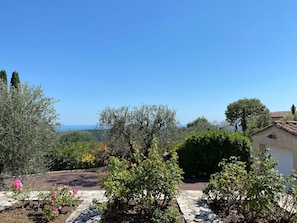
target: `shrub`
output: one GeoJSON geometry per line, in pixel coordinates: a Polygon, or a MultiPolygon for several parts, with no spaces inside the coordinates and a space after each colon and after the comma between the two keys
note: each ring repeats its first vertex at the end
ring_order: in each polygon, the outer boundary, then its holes
{"type": "Polygon", "coordinates": [[[225,158],[220,164],[222,170],[212,175],[210,183],[205,187],[203,191],[206,195],[208,200],[210,200],[221,206],[225,210],[227,214],[235,210],[237,212],[236,215],[241,217],[244,222],[269,222],[269,220],[282,218],[289,221],[295,214],[294,208],[297,207],[296,185],[294,185],[296,178],[294,175],[287,178],[283,177],[276,169],[277,162],[270,154],[265,151],[260,154],[261,160],[259,158],[255,158],[250,170],[246,171],[246,163],[238,160],[237,158],[231,157],[228,163],[225,158]],[[290,211],[281,207],[288,203],[293,206],[290,211]],[[287,193],[286,186],[291,188],[290,194],[287,193]],[[279,204],[282,199],[282,205],[279,204]]]}
{"type": "MultiPolygon", "coordinates": [[[[148,151],[149,152],[147,157],[136,149],[134,155],[133,153],[134,162],[122,158],[122,159],[112,156],[108,162],[108,167],[109,171],[107,175],[99,174],[99,180],[106,192],[109,202],[108,210],[112,210],[112,215],[121,216],[121,213],[127,213],[127,208],[131,207],[131,203],[135,202],[141,209],[136,210],[139,221],[140,220],[148,222],[173,222],[178,214],[178,210],[170,208],[170,204],[179,193],[179,186],[182,181],[182,171],[176,163],[176,155],[172,155],[172,159],[164,161],[158,148],[156,139],[154,139],[152,146],[148,151]],[[160,216],[165,217],[160,221],[160,216]]],[[[106,213],[103,217],[107,217],[108,213],[106,213]]]]}
{"type": "Polygon", "coordinates": [[[54,184],[56,185],[53,185],[48,194],[41,194],[40,197],[44,197],[42,198],[48,203],[44,205],[43,210],[45,214],[49,220],[53,220],[58,217],[62,210],[64,206],[76,206],[78,203],[80,198],[77,194],[77,190],[72,190],[71,187],[64,185],[54,184]]]}
{"type": "Polygon", "coordinates": [[[47,152],[46,156],[48,161],[49,169],[52,170],[67,170],[74,169],[82,168],[86,167],[82,160],[85,154],[90,152],[88,151],[97,146],[97,142],[92,141],[94,142],[75,142],[61,143],[57,142],[56,146],[47,152]]]}
{"type": "Polygon", "coordinates": [[[187,138],[180,146],[177,151],[179,158],[179,164],[185,173],[185,177],[208,177],[212,174],[220,170],[220,168],[218,165],[224,158],[228,158],[232,156],[240,157],[240,160],[249,163],[251,158],[251,144],[248,138],[239,133],[235,133],[223,130],[211,130],[213,131],[208,131],[197,133],[187,138]]]}
{"type": "Polygon", "coordinates": [[[109,146],[107,142],[100,142],[93,147],[89,150],[89,153],[95,156],[95,165],[99,167],[105,165],[105,161],[108,160],[109,156],[113,155],[112,154],[112,153],[109,146]]]}

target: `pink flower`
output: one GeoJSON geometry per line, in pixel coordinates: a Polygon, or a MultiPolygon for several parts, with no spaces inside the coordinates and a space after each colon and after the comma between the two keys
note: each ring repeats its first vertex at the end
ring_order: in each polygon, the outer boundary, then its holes
{"type": "Polygon", "coordinates": [[[17,179],[13,182],[13,187],[16,189],[22,190],[20,189],[23,187],[22,182],[18,179],[17,179]]]}
{"type": "Polygon", "coordinates": [[[81,197],[82,196],[78,196],[77,199],[80,199],[81,197]]]}
{"type": "Polygon", "coordinates": [[[61,210],[62,208],[62,206],[59,206],[58,209],[61,210]]]}
{"type": "Polygon", "coordinates": [[[73,191],[69,191],[69,194],[72,195],[73,195],[73,191]]]}
{"type": "Polygon", "coordinates": [[[53,214],[57,214],[58,210],[57,208],[53,208],[52,212],[53,214]]]}
{"type": "Polygon", "coordinates": [[[74,189],[73,192],[75,194],[79,193],[77,192],[79,191],[74,189]]]}
{"type": "Polygon", "coordinates": [[[52,199],[55,199],[57,196],[57,194],[53,193],[51,196],[52,199]]]}
{"type": "Polygon", "coordinates": [[[49,203],[50,206],[53,206],[54,204],[53,200],[52,202],[51,200],[49,203]]]}

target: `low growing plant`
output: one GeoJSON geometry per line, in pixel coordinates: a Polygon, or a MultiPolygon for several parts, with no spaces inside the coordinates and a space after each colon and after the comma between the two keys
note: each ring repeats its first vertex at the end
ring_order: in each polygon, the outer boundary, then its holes
{"type": "Polygon", "coordinates": [[[68,186],[56,184],[52,186],[49,192],[35,192],[32,190],[33,186],[32,185],[24,186],[20,179],[16,179],[12,184],[11,188],[12,192],[11,194],[6,193],[6,197],[23,203],[23,205],[30,200],[38,198],[39,206],[43,211],[48,220],[51,221],[58,217],[62,211],[64,206],[76,206],[80,200],[80,196],[77,195],[78,191],[68,186]],[[43,202],[47,203],[43,205],[43,202]]]}
{"type": "Polygon", "coordinates": [[[77,194],[78,191],[76,190],[71,189],[71,187],[64,185],[60,185],[56,184],[51,187],[49,193],[44,194],[40,194],[40,198],[41,197],[48,203],[44,205],[43,210],[45,214],[49,220],[53,220],[58,217],[62,210],[64,206],[76,206],[78,203],[80,198],[77,194]]]}
{"type": "Polygon", "coordinates": [[[11,193],[10,194],[6,192],[5,193],[6,198],[14,200],[16,200],[23,203],[23,204],[33,196],[32,192],[33,186],[34,185],[28,184],[29,185],[24,185],[20,179],[15,179],[12,184],[10,188],[11,189],[11,193]]]}

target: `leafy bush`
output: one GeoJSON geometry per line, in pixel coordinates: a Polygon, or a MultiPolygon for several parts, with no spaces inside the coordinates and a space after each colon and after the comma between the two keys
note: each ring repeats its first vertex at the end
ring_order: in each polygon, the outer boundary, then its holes
{"type": "Polygon", "coordinates": [[[107,142],[100,142],[93,147],[89,150],[89,153],[95,156],[95,165],[98,166],[103,166],[105,165],[105,161],[108,160],[109,156],[113,155],[112,154],[112,151],[111,151],[109,146],[107,142]]]}
{"type": "Polygon", "coordinates": [[[90,152],[88,151],[97,146],[98,142],[84,142],[60,143],[58,142],[55,147],[48,151],[46,155],[48,161],[49,169],[52,170],[66,170],[82,168],[86,167],[85,163],[83,163],[83,158],[85,154],[89,153],[90,152]]]}
{"type": "Polygon", "coordinates": [[[47,201],[47,205],[44,205],[43,210],[45,214],[49,220],[53,220],[58,217],[62,210],[64,206],[75,206],[79,203],[80,196],[77,196],[77,190],[72,190],[71,187],[64,185],[59,185],[57,184],[53,185],[48,194],[40,194],[39,196],[43,198],[43,199],[47,201]]]}
{"type": "Polygon", "coordinates": [[[179,158],[179,164],[185,173],[185,177],[208,177],[212,174],[220,170],[219,163],[224,158],[228,158],[232,156],[240,157],[240,160],[249,163],[251,158],[251,144],[248,138],[239,133],[235,133],[223,130],[215,130],[211,131],[208,131],[197,133],[187,138],[180,146],[177,151],[179,158]]]}
{"type": "Polygon", "coordinates": [[[234,157],[231,157],[228,162],[225,158],[220,164],[222,170],[212,175],[210,183],[206,187],[203,192],[206,194],[208,200],[210,200],[221,206],[221,208],[225,210],[227,214],[236,211],[237,217],[240,217],[242,222],[269,222],[269,220],[282,219],[290,222],[294,217],[295,211],[297,206],[296,185],[294,185],[296,178],[294,175],[287,178],[283,177],[276,169],[277,162],[272,156],[265,151],[259,155],[263,159],[255,158],[250,170],[247,172],[246,163],[241,161],[234,157]],[[290,203],[291,210],[282,208],[286,204],[290,203]],[[287,193],[286,186],[291,188],[290,194],[287,193]],[[282,205],[280,205],[280,201],[282,201],[282,205]]]}
{"type": "MultiPolygon", "coordinates": [[[[171,159],[164,161],[158,148],[156,139],[154,139],[152,146],[148,151],[148,157],[141,153],[136,149],[134,155],[133,153],[134,162],[116,157],[112,156],[108,162],[108,167],[109,171],[107,175],[99,174],[99,180],[106,192],[106,194],[109,199],[109,205],[107,210],[111,210],[112,216],[120,216],[132,207],[131,202],[135,204],[141,209],[133,210],[137,212],[138,220],[149,222],[173,222],[179,214],[177,209],[171,209],[170,204],[179,193],[179,186],[182,181],[182,171],[176,163],[177,156],[173,154],[171,159]],[[161,215],[163,218],[159,219],[161,215]]],[[[107,212],[102,218],[107,218],[108,214],[107,212]]]]}

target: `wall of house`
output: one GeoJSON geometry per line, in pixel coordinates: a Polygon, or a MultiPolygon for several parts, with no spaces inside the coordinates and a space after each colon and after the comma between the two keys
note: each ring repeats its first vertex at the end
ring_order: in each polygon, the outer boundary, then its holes
{"type": "Polygon", "coordinates": [[[263,150],[265,148],[271,148],[281,160],[278,161],[282,162],[282,169],[287,169],[292,166],[297,172],[297,137],[289,133],[274,126],[272,126],[252,136],[252,140],[254,152],[259,149],[259,150],[263,150]],[[289,161],[284,160],[289,158],[289,156],[293,156],[293,160],[289,161]],[[266,136],[270,135],[270,134],[275,136],[275,138],[270,138],[266,136]]]}

